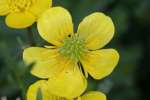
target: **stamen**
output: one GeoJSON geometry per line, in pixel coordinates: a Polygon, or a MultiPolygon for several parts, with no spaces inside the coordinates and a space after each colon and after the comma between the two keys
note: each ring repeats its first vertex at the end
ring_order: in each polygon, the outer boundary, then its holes
{"type": "Polygon", "coordinates": [[[28,9],[29,9],[29,7],[36,1],[34,0],[8,0],[9,6],[11,10],[11,12],[19,12],[24,11],[28,9]]]}

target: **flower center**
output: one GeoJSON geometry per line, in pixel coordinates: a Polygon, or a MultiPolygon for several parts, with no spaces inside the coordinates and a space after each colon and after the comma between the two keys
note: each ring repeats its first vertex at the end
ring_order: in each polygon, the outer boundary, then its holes
{"type": "Polygon", "coordinates": [[[35,0],[8,0],[10,8],[12,12],[21,12],[27,10],[28,10],[28,8],[33,4],[31,3],[35,2],[35,0]]]}
{"type": "Polygon", "coordinates": [[[84,43],[84,39],[81,38],[77,35],[79,34],[74,34],[76,35],[73,35],[64,39],[63,43],[64,43],[62,47],[60,49],[60,53],[71,58],[71,59],[78,60],[79,60],[81,56],[85,51],[84,43]]]}

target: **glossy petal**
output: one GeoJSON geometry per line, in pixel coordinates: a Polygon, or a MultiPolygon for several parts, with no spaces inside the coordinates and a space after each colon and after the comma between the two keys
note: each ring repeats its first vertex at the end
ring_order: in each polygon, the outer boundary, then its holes
{"type": "Polygon", "coordinates": [[[39,0],[35,0],[29,10],[31,13],[38,17],[46,10],[52,6],[52,0],[41,0],[43,1],[39,0]]]}
{"type": "Polygon", "coordinates": [[[7,15],[10,11],[9,7],[8,2],[7,0],[0,0],[0,16],[7,15]]]}
{"type": "Polygon", "coordinates": [[[36,18],[31,14],[27,12],[24,12],[20,13],[11,13],[7,16],[5,22],[6,20],[6,24],[10,27],[15,28],[25,28],[30,26],[34,23],[36,18]]]}
{"type": "Polygon", "coordinates": [[[65,67],[61,65],[65,65],[65,63],[69,60],[65,58],[63,58],[60,54],[59,56],[58,50],[54,49],[44,48],[36,47],[33,47],[25,49],[23,55],[23,59],[24,59],[26,63],[30,63],[35,62],[35,65],[34,65],[32,70],[31,73],[36,76],[42,78],[49,78],[58,74],[58,73],[65,67]]]}
{"type": "Polygon", "coordinates": [[[43,81],[39,81],[35,83],[30,86],[27,92],[27,100],[38,100],[36,99],[37,97],[37,95],[40,88],[42,95],[42,96],[44,100],[50,100],[49,97],[49,93],[46,87],[46,81],[42,80],[43,81]]]}
{"type": "Polygon", "coordinates": [[[89,92],[82,96],[81,99],[82,100],[106,100],[106,98],[105,94],[102,93],[97,91],[91,91],[93,92],[89,92]]]}
{"type": "Polygon", "coordinates": [[[83,66],[88,73],[95,79],[101,79],[107,76],[113,71],[117,64],[119,59],[119,55],[117,51],[113,49],[102,49],[104,50],[91,51],[82,57],[81,61],[83,65],[83,66]]]}
{"type": "Polygon", "coordinates": [[[51,77],[48,81],[49,88],[51,93],[58,96],[69,98],[74,98],[80,96],[85,90],[87,86],[87,82],[81,71],[76,63],[69,62],[71,63],[68,63],[65,70],[56,77],[52,78],[51,77]]]}
{"type": "Polygon", "coordinates": [[[65,37],[66,38],[69,34],[73,33],[73,28],[72,19],[69,13],[66,9],[59,7],[56,7],[52,8],[44,12],[40,19],[38,21],[38,30],[41,36],[44,39],[49,42],[57,46],[63,45],[62,44],[62,43],[65,37]]]}
{"type": "Polygon", "coordinates": [[[83,38],[84,38],[86,43],[86,47],[93,50],[101,48],[107,44],[112,38],[114,34],[114,25],[110,17],[107,16],[102,13],[94,13],[88,16],[81,22],[79,26],[78,31],[77,33],[83,38]]]}
{"type": "Polygon", "coordinates": [[[41,80],[35,83],[30,86],[27,92],[27,100],[33,100],[37,100],[36,97],[37,99],[37,95],[40,88],[41,91],[43,100],[66,100],[68,99],[63,99],[60,97],[55,96],[50,93],[47,85],[47,81],[41,80]]]}

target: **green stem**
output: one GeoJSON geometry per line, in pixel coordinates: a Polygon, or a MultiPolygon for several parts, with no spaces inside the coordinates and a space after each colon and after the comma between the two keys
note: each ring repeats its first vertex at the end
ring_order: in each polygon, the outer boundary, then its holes
{"type": "Polygon", "coordinates": [[[28,33],[27,31],[28,40],[30,45],[31,46],[35,46],[36,44],[34,38],[33,32],[32,31],[32,27],[31,27],[27,28],[28,33]]]}

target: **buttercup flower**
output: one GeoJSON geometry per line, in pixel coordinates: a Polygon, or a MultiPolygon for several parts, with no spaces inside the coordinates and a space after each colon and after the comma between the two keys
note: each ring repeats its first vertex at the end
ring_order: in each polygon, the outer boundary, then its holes
{"type": "Polygon", "coordinates": [[[117,51],[113,49],[100,49],[103,47],[111,40],[114,34],[114,25],[110,17],[107,16],[100,12],[96,12],[86,17],[80,24],[76,33],[74,33],[72,19],[69,13],[66,9],[59,7],[55,7],[48,10],[42,15],[38,21],[38,29],[40,36],[48,42],[55,46],[35,47],[31,47],[24,50],[23,57],[27,63],[36,62],[31,72],[34,75],[41,78],[48,79],[49,91],[53,94],[61,97],[65,97],[72,98],[80,96],[85,90],[87,85],[86,78],[89,74],[95,79],[101,79],[109,75],[113,70],[117,64],[119,59],[119,55],[117,51]]]}
{"type": "Polygon", "coordinates": [[[0,16],[6,16],[6,20],[5,18],[6,23],[9,27],[16,28],[25,28],[31,26],[37,19],[42,12],[49,8],[52,4],[52,0],[0,0],[0,16]]]}
{"type": "Polygon", "coordinates": [[[67,98],[63,98],[63,97],[56,96],[52,94],[51,93],[48,88],[48,86],[46,82],[47,81],[41,80],[31,85],[28,90],[27,95],[27,100],[37,100],[37,97],[39,89],[41,90],[41,92],[43,100],[106,100],[106,96],[102,93],[97,91],[92,91],[87,93],[82,96],[75,98],[70,98],[72,99],[67,98]]]}

